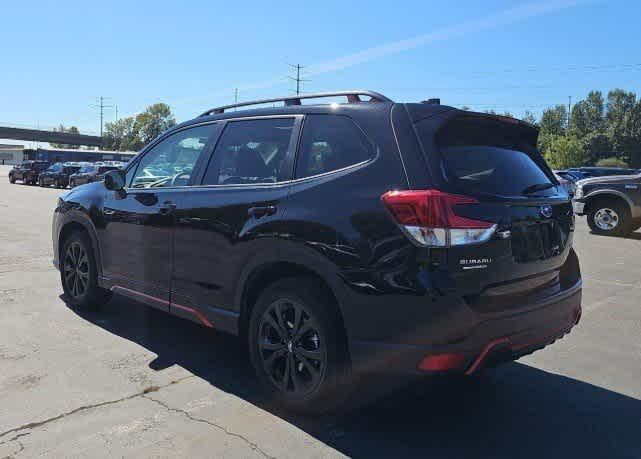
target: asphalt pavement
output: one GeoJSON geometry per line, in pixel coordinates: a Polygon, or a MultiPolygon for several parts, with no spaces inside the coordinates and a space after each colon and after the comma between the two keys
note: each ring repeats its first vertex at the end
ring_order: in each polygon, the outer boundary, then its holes
{"type": "Polygon", "coordinates": [[[262,399],[240,340],[155,311],[117,296],[99,313],[73,310],[63,302],[58,272],[52,267],[51,216],[56,199],[64,191],[7,183],[8,168],[0,166],[0,458],[11,457],[335,457],[344,455],[357,457],[512,458],[574,457],[593,458],[641,458],[641,232],[624,239],[591,235],[583,218],[578,221],[575,243],[584,275],[583,319],[570,335],[539,352],[490,372],[483,379],[467,382],[444,380],[418,381],[337,416],[303,417],[280,412],[262,399]]]}

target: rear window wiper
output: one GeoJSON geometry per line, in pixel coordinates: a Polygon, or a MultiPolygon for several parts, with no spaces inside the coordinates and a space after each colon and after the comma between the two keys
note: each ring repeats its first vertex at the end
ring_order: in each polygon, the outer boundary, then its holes
{"type": "Polygon", "coordinates": [[[549,183],[544,183],[534,184],[527,187],[520,193],[524,195],[525,195],[545,190],[552,188],[556,186],[552,183],[548,182],[549,183]]]}

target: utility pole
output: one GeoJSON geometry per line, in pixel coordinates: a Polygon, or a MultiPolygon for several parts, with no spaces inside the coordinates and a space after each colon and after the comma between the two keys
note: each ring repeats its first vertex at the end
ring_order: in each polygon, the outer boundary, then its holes
{"type": "Polygon", "coordinates": [[[288,76],[289,79],[296,82],[296,95],[300,95],[300,91],[301,83],[312,81],[310,80],[301,78],[301,71],[304,67],[299,64],[293,65],[294,64],[289,64],[292,68],[296,70],[296,77],[288,76]]]}
{"type": "MultiPolygon", "coordinates": [[[[238,104],[238,88],[235,88],[234,95],[234,103],[237,104],[238,104]]],[[[237,106],[234,110],[235,111],[237,110],[237,106]]]]}
{"type": "Polygon", "coordinates": [[[100,102],[96,105],[92,105],[92,107],[97,108],[99,109],[100,117],[100,134],[101,138],[103,136],[104,114],[104,110],[106,109],[113,108],[113,106],[111,105],[105,105],[105,100],[110,98],[108,97],[100,96],[98,101],[100,102]]]}
{"type": "Polygon", "coordinates": [[[118,106],[116,105],[114,106],[115,112],[115,121],[118,121],[118,106]]]}

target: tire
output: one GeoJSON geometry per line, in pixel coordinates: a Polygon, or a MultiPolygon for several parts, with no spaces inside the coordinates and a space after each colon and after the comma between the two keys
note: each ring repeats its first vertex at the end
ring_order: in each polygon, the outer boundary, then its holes
{"type": "Polygon", "coordinates": [[[9,175],[9,180],[10,184],[15,184],[16,180],[13,175],[9,175]]]}
{"type": "Polygon", "coordinates": [[[111,292],[98,286],[97,277],[97,265],[91,242],[86,232],[74,231],[64,240],[60,257],[61,266],[60,270],[61,281],[67,302],[76,307],[87,309],[93,309],[101,307],[111,298],[111,292]]]}
{"type": "Polygon", "coordinates": [[[292,411],[317,414],[332,411],[349,395],[351,384],[351,371],[343,328],[338,314],[331,305],[332,300],[314,281],[301,278],[291,278],[279,281],[268,287],[259,297],[251,313],[247,336],[251,361],[260,382],[267,392],[270,401],[292,411]]]}
{"type": "Polygon", "coordinates": [[[40,178],[39,181],[39,185],[40,187],[44,187],[45,186],[44,182],[42,178],[40,178]]]}
{"type": "Polygon", "coordinates": [[[629,210],[623,203],[609,199],[603,199],[595,202],[591,205],[588,214],[588,224],[590,228],[595,234],[617,236],[623,236],[628,234],[633,230],[632,221],[629,210]]]}

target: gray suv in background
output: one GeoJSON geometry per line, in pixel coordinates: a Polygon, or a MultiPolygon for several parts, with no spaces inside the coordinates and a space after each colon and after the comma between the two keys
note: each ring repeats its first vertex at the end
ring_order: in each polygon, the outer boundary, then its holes
{"type": "Polygon", "coordinates": [[[589,225],[592,231],[597,234],[623,236],[632,232],[641,227],[641,174],[631,175],[598,177],[581,180],[577,182],[573,204],[575,215],[587,215],[589,225]]]}

